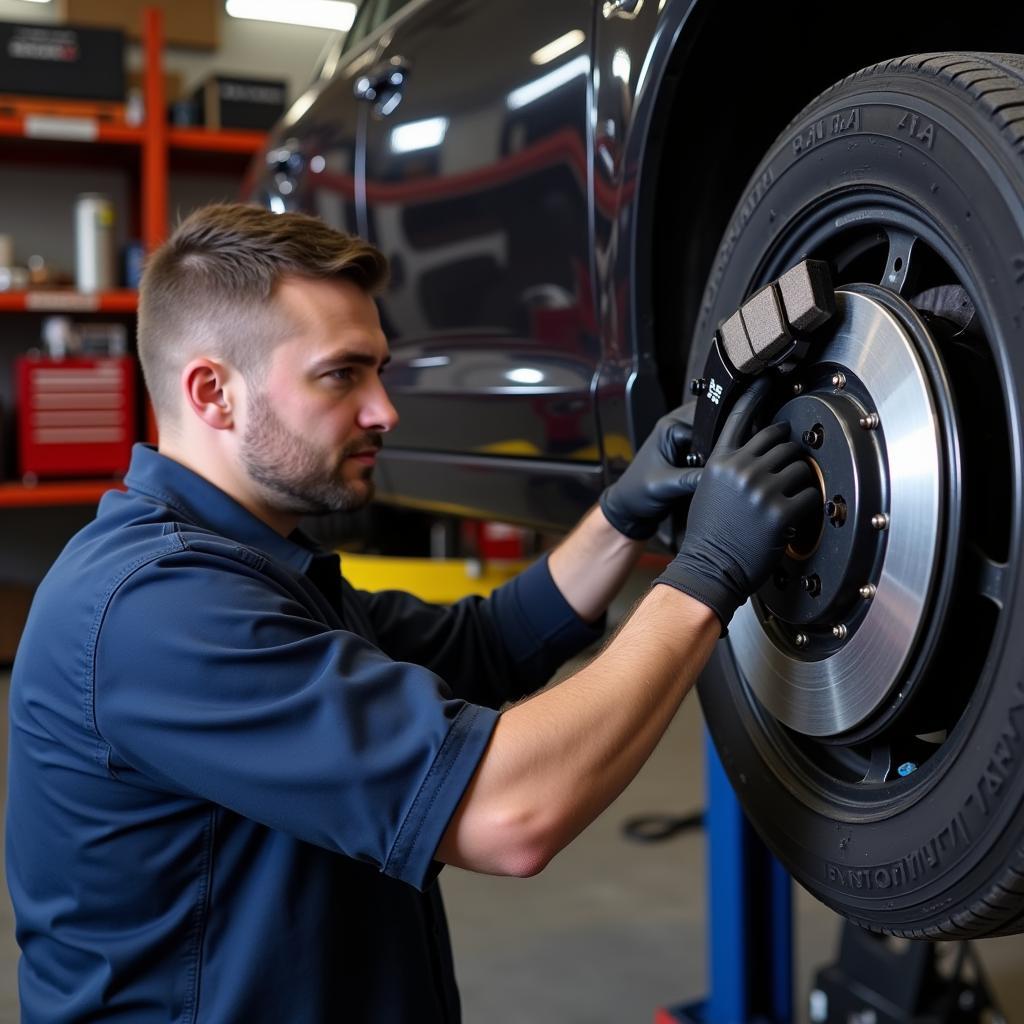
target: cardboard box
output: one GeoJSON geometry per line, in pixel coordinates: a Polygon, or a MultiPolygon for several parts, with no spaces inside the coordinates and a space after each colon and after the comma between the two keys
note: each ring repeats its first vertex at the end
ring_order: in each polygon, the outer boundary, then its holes
{"type": "MultiPolygon", "coordinates": [[[[181,97],[183,86],[183,76],[177,72],[165,71],[162,75],[166,102],[171,105],[181,97]]],[[[129,92],[133,89],[137,89],[140,93],[144,93],[144,77],[142,71],[128,71],[126,77],[126,87],[129,92]]]]}
{"type": "Polygon", "coordinates": [[[215,49],[219,44],[219,34],[223,3],[216,0],[59,0],[59,9],[64,20],[75,24],[118,27],[133,41],[141,38],[144,8],[155,7],[163,10],[164,40],[166,44],[205,50],[215,49]]]}
{"type": "Polygon", "coordinates": [[[62,26],[0,22],[0,93],[66,97],[70,98],[120,102],[124,100],[124,35],[120,30],[87,28],[71,25],[62,26]]]}
{"type": "Polygon", "coordinates": [[[29,587],[18,584],[0,584],[0,665],[10,665],[13,661],[27,617],[34,591],[29,587]]]}
{"type": "Polygon", "coordinates": [[[212,130],[230,128],[268,131],[285,112],[287,104],[287,83],[283,80],[254,79],[217,75],[209,78],[196,90],[194,97],[204,125],[212,130]]]}

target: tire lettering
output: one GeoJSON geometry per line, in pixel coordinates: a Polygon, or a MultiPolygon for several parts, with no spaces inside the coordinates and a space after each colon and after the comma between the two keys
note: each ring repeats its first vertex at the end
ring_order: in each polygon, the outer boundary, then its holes
{"type": "Polygon", "coordinates": [[[981,775],[950,822],[919,846],[898,860],[887,864],[857,868],[826,862],[825,875],[827,881],[849,891],[866,890],[897,890],[927,878],[955,859],[955,854],[969,844],[972,835],[969,818],[982,827],[998,801],[1003,797],[1005,784],[1012,774],[1024,743],[1024,682],[1018,681],[1015,687],[1016,703],[1010,707],[981,775]]]}
{"type": "Polygon", "coordinates": [[[933,148],[935,135],[935,128],[934,124],[921,118],[917,113],[907,110],[897,124],[897,129],[904,131],[912,138],[921,143],[929,150],[933,148]]]}
{"type": "Polygon", "coordinates": [[[899,860],[883,865],[856,868],[830,863],[826,864],[826,880],[849,890],[878,890],[901,889],[933,873],[951,858],[951,854],[969,843],[970,835],[964,815],[960,812],[934,836],[899,860]]]}
{"type": "Polygon", "coordinates": [[[840,135],[846,132],[860,129],[860,108],[851,108],[851,110],[836,112],[827,123],[824,119],[820,119],[807,126],[791,139],[791,147],[794,155],[800,155],[827,139],[840,135]]]}

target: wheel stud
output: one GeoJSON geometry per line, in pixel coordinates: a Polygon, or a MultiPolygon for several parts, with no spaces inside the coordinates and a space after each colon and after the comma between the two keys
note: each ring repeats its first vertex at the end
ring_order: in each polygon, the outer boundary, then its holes
{"type": "Polygon", "coordinates": [[[881,423],[877,412],[872,412],[863,417],[860,417],[859,424],[863,429],[872,430],[877,429],[881,423]]]}
{"type": "Polygon", "coordinates": [[[832,377],[831,380],[832,386],[837,390],[841,390],[846,387],[847,381],[845,374],[841,371],[837,371],[832,377]]]}
{"type": "Polygon", "coordinates": [[[820,448],[823,442],[823,430],[820,425],[816,424],[812,427],[802,433],[802,439],[804,444],[811,448],[816,449],[820,448]]]}
{"type": "Polygon", "coordinates": [[[801,383],[796,383],[792,385],[792,392],[794,396],[799,395],[803,392],[803,387],[801,383]]]}
{"type": "Polygon", "coordinates": [[[836,495],[825,503],[825,515],[832,525],[838,527],[843,525],[847,519],[848,509],[845,501],[840,495],[836,495]]]}
{"type": "Polygon", "coordinates": [[[874,597],[876,592],[876,587],[872,584],[865,584],[859,588],[859,594],[861,598],[868,600],[874,597]]]}
{"type": "Polygon", "coordinates": [[[816,574],[805,576],[801,576],[800,581],[801,588],[811,596],[816,596],[820,593],[821,585],[820,577],[816,574]]]}
{"type": "Polygon", "coordinates": [[[685,462],[686,466],[693,468],[694,467],[700,467],[703,463],[703,457],[698,453],[692,453],[692,452],[686,455],[685,462]]]}
{"type": "Polygon", "coordinates": [[[832,635],[839,640],[845,640],[848,632],[847,628],[845,624],[838,624],[832,627],[832,635]]]}
{"type": "Polygon", "coordinates": [[[801,648],[805,647],[808,642],[808,638],[806,634],[802,633],[797,633],[794,637],[794,643],[796,647],[801,648]]]}
{"type": "Polygon", "coordinates": [[[884,513],[879,513],[872,516],[871,525],[875,530],[881,531],[887,529],[889,525],[889,516],[884,513]]]}

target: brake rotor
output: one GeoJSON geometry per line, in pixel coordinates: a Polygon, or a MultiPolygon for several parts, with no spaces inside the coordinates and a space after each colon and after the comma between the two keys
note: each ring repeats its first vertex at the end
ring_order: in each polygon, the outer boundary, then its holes
{"type": "Polygon", "coordinates": [[[787,420],[816,472],[822,490],[823,516],[787,549],[779,574],[733,617],[728,639],[738,667],[759,703],[785,726],[811,737],[831,737],[854,729],[866,722],[890,697],[913,653],[925,620],[929,592],[936,573],[942,517],[943,465],[942,437],[928,375],[916,346],[929,343],[924,326],[895,295],[890,301],[849,290],[838,290],[834,332],[800,368],[801,393],[785,404],[775,418],[787,420]]]}

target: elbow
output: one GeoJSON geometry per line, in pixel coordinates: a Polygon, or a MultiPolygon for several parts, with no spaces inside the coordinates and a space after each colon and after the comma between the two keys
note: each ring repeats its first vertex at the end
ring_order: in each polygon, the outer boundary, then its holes
{"type": "Polygon", "coordinates": [[[499,866],[499,873],[507,876],[524,878],[533,877],[541,873],[563,846],[557,840],[557,831],[551,823],[539,820],[529,815],[515,815],[504,817],[494,823],[492,837],[498,840],[493,847],[499,866]]]}

